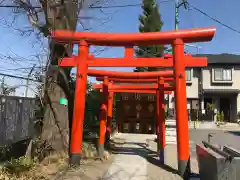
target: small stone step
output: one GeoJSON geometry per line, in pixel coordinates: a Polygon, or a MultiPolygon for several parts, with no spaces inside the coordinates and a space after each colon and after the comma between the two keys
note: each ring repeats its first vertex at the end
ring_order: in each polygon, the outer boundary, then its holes
{"type": "Polygon", "coordinates": [[[172,144],[176,144],[177,140],[176,142],[176,137],[166,137],[165,139],[167,144],[171,143],[172,144]]]}
{"type": "Polygon", "coordinates": [[[166,131],[166,135],[171,136],[176,136],[176,131],[166,131]]]}
{"type": "Polygon", "coordinates": [[[166,128],[166,137],[165,135],[166,144],[177,144],[176,131],[176,121],[174,120],[166,120],[165,124],[166,128]]]}

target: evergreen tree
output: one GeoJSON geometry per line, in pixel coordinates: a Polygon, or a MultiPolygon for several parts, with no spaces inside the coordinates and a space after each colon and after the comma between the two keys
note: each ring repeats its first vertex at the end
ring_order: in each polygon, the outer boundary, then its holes
{"type": "MultiPolygon", "coordinates": [[[[140,25],[139,26],[139,32],[160,32],[163,25],[163,21],[161,19],[161,17],[159,12],[159,8],[156,2],[156,0],[143,0],[142,8],[143,10],[143,14],[139,16],[140,25]]],[[[136,48],[135,53],[137,57],[160,57],[163,55],[164,47],[163,45],[157,45],[153,46],[148,46],[140,47],[136,48]]],[[[135,72],[150,71],[154,71],[158,69],[156,68],[151,68],[145,67],[143,68],[135,68],[134,70],[135,72]]]]}

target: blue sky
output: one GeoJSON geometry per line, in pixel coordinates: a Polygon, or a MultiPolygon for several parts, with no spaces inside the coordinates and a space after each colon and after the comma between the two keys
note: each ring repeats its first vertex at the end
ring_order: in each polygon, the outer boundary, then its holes
{"type": "MultiPolygon", "coordinates": [[[[186,10],[182,7],[180,10],[180,22],[179,27],[180,29],[191,28],[210,27],[215,26],[217,30],[213,40],[210,42],[194,44],[202,48],[197,51],[197,49],[190,47],[186,47],[189,53],[212,53],[216,54],[221,53],[229,53],[240,54],[240,34],[236,33],[217,23],[205,16],[201,14],[195,10],[186,10]]],[[[104,32],[138,32],[138,17],[142,12],[140,5],[135,7],[117,8],[108,9],[104,9],[104,13],[109,13],[111,18],[107,24],[101,25],[102,21],[98,22],[94,20],[90,22],[86,22],[86,27],[97,27],[93,29],[93,31],[104,32]]],[[[240,30],[240,24],[237,20],[240,15],[238,7],[240,7],[240,1],[236,0],[231,0],[231,4],[229,4],[229,1],[225,0],[217,1],[219,0],[189,0],[189,3],[202,10],[211,16],[230,26],[240,30]]],[[[170,1],[170,2],[159,3],[159,6],[162,19],[164,22],[163,31],[173,30],[174,28],[175,18],[174,20],[175,10],[174,1],[170,1]]],[[[109,50],[103,51],[99,56],[110,57],[119,57],[123,56],[123,48],[109,48],[109,50]]],[[[141,1],[135,0],[123,0],[119,1],[115,0],[114,2],[107,5],[119,5],[134,4],[141,3],[141,1]]],[[[89,10],[85,15],[83,11],[83,16],[91,16],[96,15],[99,17],[105,17],[101,11],[97,10],[89,10]]],[[[111,68],[114,70],[128,71],[132,71],[132,68],[111,68]]],[[[161,0],[157,1],[161,2],[161,0]]]]}
{"type": "MultiPolygon", "coordinates": [[[[37,59],[33,55],[38,54],[42,54],[41,59],[46,60],[46,52],[42,49],[47,47],[45,42],[44,46],[40,45],[36,40],[34,36],[30,36],[24,37],[19,35],[19,32],[5,25],[5,21],[11,22],[12,16],[12,9],[1,9],[0,12],[0,73],[4,72],[5,73],[25,76],[30,69],[24,70],[5,70],[26,67],[30,67],[34,64],[40,65],[37,59]],[[14,61],[12,60],[2,59],[3,56],[9,56],[18,57],[18,60],[14,61]]],[[[240,54],[240,33],[236,33],[217,23],[193,9],[191,10],[186,10],[182,7],[180,10],[180,29],[191,28],[210,27],[214,26],[218,29],[213,39],[211,42],[195,44],[202,47],[198,52],[196,48],[186,47],[189,53],[212,53],[216,54],[221,53],[227,53],[240,54]]],[[[120,33],[133,32],[138,32],[138,17],[142,10],[140,6],[134,7],[103,9],[103,12],[98,9],[84,9],[81,13],[80,17],[95,17],[92,19],[82,20],[82,24],[87,28],[92,28],[91,31],[104,32],[116,32],[120,33]]],[[[240,20],[239,22],[240,12],[239,10],[240,4],[239,0],[189,0],[189,3],[200,9],[209,15],[230,26],[240,31],[240,20]]],[[[174,1],[168,1],[170,2],[159,3],[159,6],[162,19],[164,22],[163,31],[172,30],[174,29],[174,16],[175,10],[174,5],[174,1]]],[[[123,48],[108,48],[108,49],[100,53],[99,56],[106,57],[121,57],[123,54],[123,48]]],[[[108,2],[103,6],[114,5],[136,4],[141,3],[141,0],[108,0],[108,2]]],[[[22,16],[14,22],[14,27],[25,28],[29,26],[26,16],[22,16]]],[[[125,68],[114,68],[113,70],[130,71],[133,69],[125,68]]],[[[5,78],[8,80],[8,84],[16,84],[15,80],[5,78]]],[[[79,24],[78,31],[83,30],[79,24]]],[[[24,84],[26,82],[16,82],[20,84],[24,84]]]]}
{"type": "MultiPolygon", "coordinates": [[[[214,38],[211,42],[203,43],[198,44],[203,47],[198,53],[221,53],[226,52],[231,53],[235,53],[239,54],[240,50],[239,46],[240,34],[236,33],[217,23],[205,16],[201,14],[195,10],[186,10],[183,8],[180,9],[180,29],[190,28],[209,27],[214,26],[217,28],[217,32],[214,38]]],[[[211,16],[232,27],[240,30],[240,22],[238,22],[240,15],[239,9],[240,5],[240,1],[236,0],[231,0],[231,4],[226,0],[200,0],[189,0],[190,3],[196,7],[202,10],[211,16]]],[[[93,21],[90,23],[97,27],[93,31],[122,32],[137,32],[139,23],[138,22],[138,15],[142,12],[141,7],[137,6],[138,7],[116,8],[107,11],[113,13],[112,19],[105,25],[100,26],[102,22],[93,21]]],[[[172,30],[174,29],[174,13],[175,15],[174,1],[167,2],[161,3],[159,5],[161,15],[164,22],[163,31],[172,30]]],[[[122,3],[117,3],[114,5],[135,4],[141,2],[137,0],[121,0],[122,3]]],[[[101,16],[101,12],[97,10],[89,10],[87,14],[101,16]]],[[[103,52],[106,55],[111,56],[116,53],[111,50],[103,52]]],[[[196,50],[191,48],[191,53],[196,53],[196,50]]],[[[120,2],[115,0],[114,2],[120,2]]]]}

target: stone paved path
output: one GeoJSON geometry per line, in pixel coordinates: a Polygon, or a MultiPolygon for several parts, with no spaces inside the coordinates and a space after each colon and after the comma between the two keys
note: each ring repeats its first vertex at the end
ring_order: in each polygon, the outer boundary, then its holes
{"type": "MultiPolygon", "coordinates": [[[[155,135],[126,134],[125,134],[119,134],[114,137],[118,141],[123,141],[116,146],[121,150],[115,153],[112,165],[108,169],[102,179],[107,180],[181,180],[182,178],[177,175],[177,156],[176,145],[168,145],[166,148],[166,166],[160,166],[158,162],[156,150],[156,144],[154,141],[155,135]]],[[[196,160],[193,160],[191,165],[195,172],[197,172],[196,160]]]]}
{"type": "MultiPolygon", "coordinates": [[[[103,162],[91,160],[86,162],[78,168],[69,170],[65,169],[58,173],[58,175],[51,179],[60,180],[182,180],[182,178],[177,175],[177,149],[175,144],[167,145],[166,150],[165,157],[166,161],[164,166],[159,166],[158,155],[156,152],[157,148],[156,144],[153,140],[155,139],[155,135],[137,134],[118,134],[114,137],[115,147],[109,160],[103,162]]],[[[192,149],[191,154],[191,166],[192,172],[198,173],[198,169],[194,150],[196,145],[191,144],[192,149]]],[[[194,180],[200,180],[195,178],[194,180]]]]}

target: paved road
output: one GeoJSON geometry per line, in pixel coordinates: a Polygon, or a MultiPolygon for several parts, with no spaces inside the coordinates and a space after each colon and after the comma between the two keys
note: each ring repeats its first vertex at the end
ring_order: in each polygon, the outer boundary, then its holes
{"type": "Polygon", "coordinates": [[[211,138],[211,142],[215,144],[215,143],[221,145],[227,145],[239,150],[240,150],[240,131],[232,131],[214,130],[204,130],[192,129],[188,132],[190,132],[190,137],[191,141],[193,141],[197,143],[201,143],[204,139],[204,141],[208,141],[208,134],[211,133],[212,133],[213,137],[211,138]]]}

